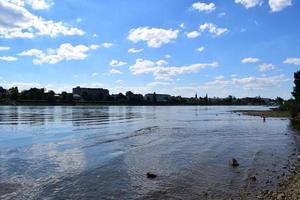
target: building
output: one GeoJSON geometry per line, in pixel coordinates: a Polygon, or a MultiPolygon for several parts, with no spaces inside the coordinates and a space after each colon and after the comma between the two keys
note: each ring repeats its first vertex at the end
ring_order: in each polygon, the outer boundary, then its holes
{"type": "Polygon", "coordinates": [[[73,95],[78,97],[78,95],[82,98],[86,98],[94,100],[107,100],[109,97],[109,90],[101,88],[82,88],[78,86],[79,87],[73,88],[73,95]]]}
{"type": "Polygon", "coordinates": [[[171,96],[167,94],[158,94],[154,93],[152,94],[146,94],[144,97],[145,100],[151,102],[159,102],[163,103],[164,102],[168,102],[171,98],[171,96]]]}

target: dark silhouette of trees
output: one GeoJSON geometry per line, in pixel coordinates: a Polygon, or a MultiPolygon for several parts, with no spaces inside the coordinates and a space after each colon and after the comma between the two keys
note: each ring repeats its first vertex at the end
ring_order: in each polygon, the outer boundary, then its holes
{"type": "Polygon", "coordinates": [[[298,71],[294,73],[294,84],[295,84],[292,94],[294,97],[297,103],[300,102],[300,71],[298,71]]]}
{"type": "Polygon", "coordinates": [[[281,106],[284,104],[284,99],[280,97],[277,97],[275,100],[278,105],[281,106]]]}
{"type": "Polygon", "coordinates": [[[72,93],[68,93],[64,91],[63,91],[60,96],[60,102],[64,104],[74,104],[74,100],[73,95],[72,93]]]}
{"type": "Polygon", "coordinates": [[[155,91],[153,94],[153,100],[152,98],[153,103],[157,103],[157,97],[155,91]]]}
{"type": "Polygon", "coordinates": [[[18,87],[13,87],[9,89],[8,92],[9,99],[14,101],[18,100],[19,96],[19,92],[18,87]]]}
{"type": "Polygon", "coordinates": [[[51,90],[47,92],[46,96],[48,104],[52,105],[56,104],[55,92],[51,90]]]}

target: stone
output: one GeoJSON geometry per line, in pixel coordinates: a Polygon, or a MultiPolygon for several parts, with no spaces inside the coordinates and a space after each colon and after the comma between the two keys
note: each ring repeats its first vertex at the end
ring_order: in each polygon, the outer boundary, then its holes
{"type": "Polygon", "coordinates": [[[280,200],[284,200],[285,198],[285,194],[283,193],[281,193],[277,195],[277,199],[280,200]]]}
{"type": "Polygon", "coordinates": [[[232,158],[233,159],[229,160],[229,165],[233,167],[238,167],[239,165],[238,161],[236,159],[232,158]]]}
{"type": "Polygon", "coordinates": [[[256,176],[250,176],[249,179],[250,181],[255,182],[257,180],[256,176]]]}
{"type": "Polygon", "coordinates": [[[157,176],[157,175],[151,172],[148,172],[147,174],[147,178],[152,179],[156,178],[157,176]]]}

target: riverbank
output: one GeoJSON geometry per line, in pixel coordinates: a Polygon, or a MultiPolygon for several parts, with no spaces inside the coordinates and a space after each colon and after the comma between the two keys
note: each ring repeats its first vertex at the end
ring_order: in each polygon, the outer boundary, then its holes
{"type": "Polygon", "coordinates": [[[260,196],[258,196],[258,199],[271,200],[299,200],[300,198],[300,165],[296,166],[291,172],[291,175],[284,181],[278,185],[277,191],[272,191],[266,190],[262,191],[260,196]]]}
{"type": "MultiPolygon", "coordinates": [[[[292,166],[290,170],[290,175],[283,181],[279,183],[276,191],[263,190],[259,196],[257,197],[258,199],[271,200],[300,200],[300,157],[299,155],[298,160],[298,161],[296,166],[292,166]]],[[[290,113],[287,111],[282,111],[274,109],[272,110],[243,110],[235,111],[233,112],[240,113],[250,116],[255,116],[269,118],[290,118],[290,113]]]]}

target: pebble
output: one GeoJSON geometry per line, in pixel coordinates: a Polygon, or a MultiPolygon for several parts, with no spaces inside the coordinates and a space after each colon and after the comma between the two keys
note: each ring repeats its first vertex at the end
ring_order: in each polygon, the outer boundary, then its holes
{"type": "Polygon", "coordinates": [[[147,174],[147,178],[152,179],[156,178],[158,176],[156,174],[149,172],[147,174]]]}

